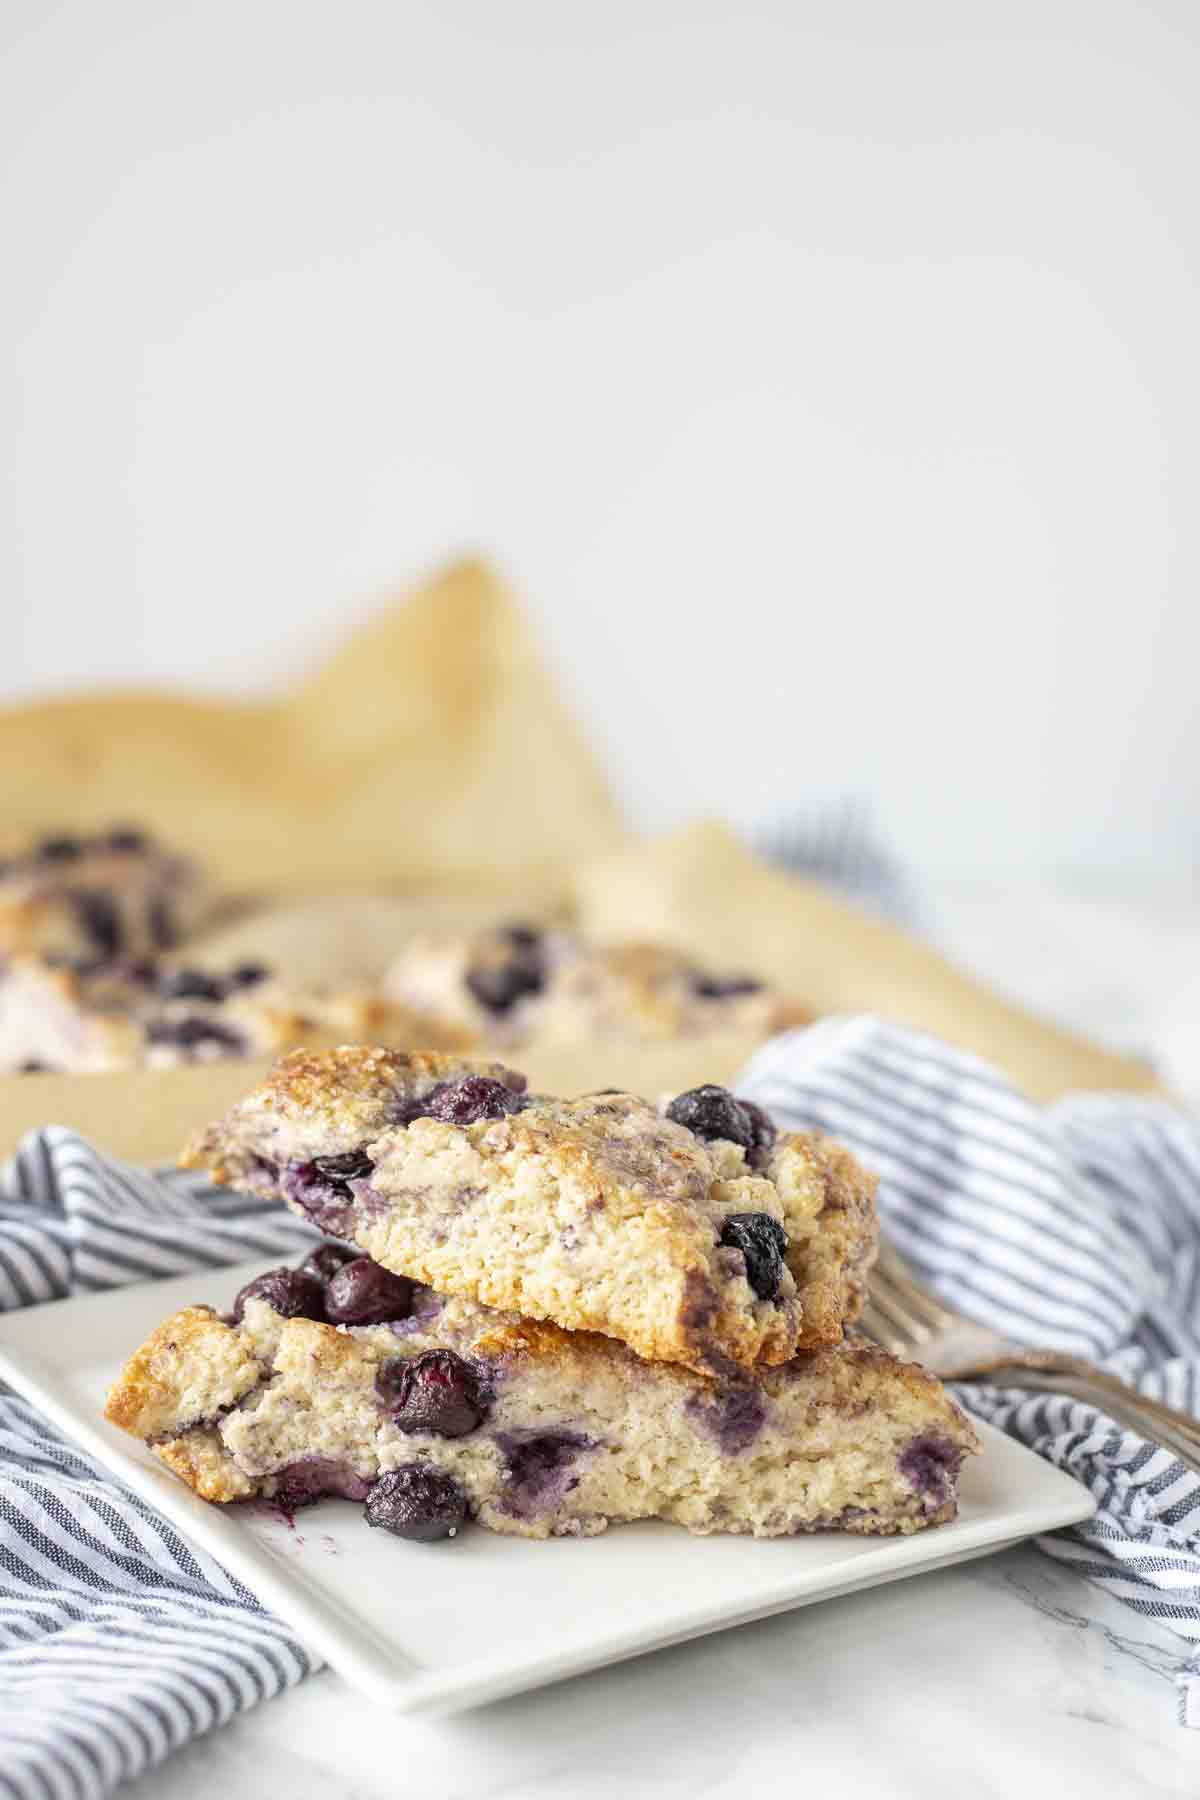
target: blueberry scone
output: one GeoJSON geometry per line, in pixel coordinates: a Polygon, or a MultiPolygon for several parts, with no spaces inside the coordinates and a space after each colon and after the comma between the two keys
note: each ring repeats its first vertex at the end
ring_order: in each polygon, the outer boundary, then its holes
{"type": "Polygon", "coordinates": [[[81,969],[57,958],[18,952],[0,963],[0,1070],[89,1072],[144,1067],[164,1068],[205,1061],[274,1057],[300,1045],[328,1045],[367,1037],[386,1044],[428,1041],[433,1027],[401,1008],[359,991],[306,992],[289,987],[259,963],[244,963],[222,971],[157,960],[125,958],[81,969]]]}
{"type": "Polygon", "coordinates": [[[496,1531],[533,1538],[593,1534],[618,1521],[660,1517],[699,1533],[729,1532],[771,1537],[833,1527],[859,1533],[910,1533],[955,1517],[959,1465],[980,1446],[968,1420],[933,1376],[859,1340],[805,1354],[752,1376],[711,1379],[668,1364],[647,1364],[607,1337],[561,1330],[439,1295],[327,1243],[296,1269],[271,1270],[244,1287],[228,1320],[200,1305],[169,1318],[132,1357],[108,1397],[106,1417],[145,1442],[200,1495],[215,1503],[265,1498],[290,1511],[327,1493],[366,1503],[366,1522],[419,1541],[454,1536],[469,1517],[496,1531]]]}
{"type": "Polygon", "coordinates": [[[726,1031],[762,1037],[812,1020],[812,1013],[745,973],[718,974],[699,968],[690,958],[662,944],[644,942],[588,943],[574,934],[520,924],[472,933],[422,933],[409,940],[385,976],[385,991],[395,999],[470,1031],[479,1042],[509,1048],[532,1042],[574,1042],[594,1040],[664,1041],[726,1031]]]}
{"type": "Polygon", "coordinates": [[[89,964],[123,956],[155,954],[181,942],[198,926],[210,907],[210,892],[194,863],[158,845],[147,833],[131,828],[117,828],[95,835],[60,834],[44,838],[27,852],[0,861],[0,951],[37,951],[89,964]]]}
{"type": "Polygon", "coordinates": [[[784,1363],[800,1348],[838,1341],[859,1310],[875,1241],[874,1182],[841,1147],[817,1135],[778,1133],[762,1110],[715,1086],[682,1093],[661,1111],[627,1092],[599,1092],[568,1100],[527,1094],[525,1077],[499,1064],[473,1063],[435,1054],[345,1047],[321,1053],[293,1052],[224,1118],[189,1142],[181,1161],[257,1194],[280,1197],[325,1233],[350,1240],[386,1268],[451,1295],[622,1340],[641,1356],[710,1371],[784,1363]]]}

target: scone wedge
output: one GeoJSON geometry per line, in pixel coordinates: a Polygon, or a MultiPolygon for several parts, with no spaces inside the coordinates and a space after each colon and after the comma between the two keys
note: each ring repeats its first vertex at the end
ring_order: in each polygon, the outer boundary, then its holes
{"type": "Polygon", "coordinates": [[[168,1067],[227,1059],[266,1059],[297,1047],[335,1046],[353,1035],[382,1043],[435,1043],[458,1048],[462,1037],[440,1036],[429,1021],[362,989],[306,990],[291,986],[261,964],[247,963],[223,970],[170,959],[120,957],[101,965],[80,968],[41,954],[18,952],[0,960],[0,1070],[56,1069],[75,1072],[168,1067]]]}
{"type": "Polygon", "coordinates": [[[778,1133],[760,1110],[715,1087],[678,1096],[664,1112],[630,1094],[604,1091],[569,1100],[526,1094],[524,1077],[498,1064],[471,1063],[440,1055],[346,1047],[284,1057],[266,1080],[185,1148],[182,1163],[254,1193],[281,1197],[322,1231],[351,1241],[384,1267],[445,1294],[620,1340],[642,1357],[718,1374],[785,1363],[800,1349],[836,1343],[857,1315],[876,1240],[873,1181],[842,1148],[816,1135],[778,1133]]]}
{"type": "MultiPolygon", "coordinates": [[[[453,1536],[469,1518],[500,1532],[535,1538],[599,1533],[610,1523],[651,1517],[673,1521],[696,1533],[733,1532],[770,1538],[832,1527],[858,1533],[910,1533],[954,1517],[960,1464],[979,1444],[970,1423],[933,1376],[859,1340],[808,1353],[751,1377],[714,1380],[671,1365],[646,1363],[609,1338],[526,1321],[386,1277],[409,1310],[403,1318],[353,1327],[287,1314],[299,1302],[320,1307],[320,1290],[295,1271],[275,1270],[242,1292],[235,1324],[198,1305],[170,1317],[133,1356],[108,1398],[107,1417],[143,1440],[198,1493],[212,1502],[269,1499],[289,1510],[330,1493],[366,1503],[368,1522],[417,1540],[453,1536]]],[[[370,1309],[372,1264],[344,1281],[370,1309]]]]}
{"type": "Polygon", "coordinates": [[[610,1042],[669,1042],[725,1032],[758,1038],[813,1021],[813,1012],[748,974],[703,969],[691,957],[665,943],[639,940],[591,941],[569,931],[514,924],[473,932],[422,932],[409,938],[384,976],[384,991],[397,1001],[469,1032],[475,1044],[507,1054],[520,1045],[610,1042]]]}

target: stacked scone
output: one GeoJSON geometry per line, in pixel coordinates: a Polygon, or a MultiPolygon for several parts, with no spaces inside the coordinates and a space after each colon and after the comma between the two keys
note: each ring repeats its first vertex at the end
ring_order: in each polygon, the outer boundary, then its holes
{"type": "Polygon", "coordinates": [[[201,1495],[216,1502],[267,1499],[289,1508],[329,1493],[365,1502],[368,1522],[417,1540],[453,1536],[467,1518],[524,1537],[596,1533],[612,1522],[657,1516],[697,1531],[783,1535],[833,1527],[859,1532],[910,1532],[954,1516],[960,1461],[979,1446],[970,1424],[932,1376],[844,1333],[858,1314],[875,1241],[873,1182],[842,1148],[815,1135],[778,1133],[763,1111],[718,1087],[696,1088],[659,1109],[625,1092],[598,1092],[569,1101],[528,1094],[523,1077],[502,1066],[367,1047],[288,1055],[269,1078],[187,1148],[183,1162],[260,1195],[278,1196],[327,1235],[298,1269],[272,1269],[244,1287],[230,1316],[193,1306],[170,1318],[131,1359],[108,1399],[107,1416],[144,1440],[201,1495]]]}

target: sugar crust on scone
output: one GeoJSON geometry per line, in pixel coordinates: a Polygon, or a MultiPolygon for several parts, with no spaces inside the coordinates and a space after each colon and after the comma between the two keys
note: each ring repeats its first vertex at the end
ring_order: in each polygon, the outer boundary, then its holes
{"type": "Polygon", "coordinates": [[[751,1168],[739,1144],[705,1141],[630,1094],[595,1094],[568,1101],[535,1096],[511,1115],[459,1126],[426,1116],[396,1124],[416,1100],[466,1073],[479,1073],[520,1095],[525,1079],[503,1067],[435,1055],[343,1046],[331,1052],[290,1054],[221,1121],[202,1132],[184,1149],[182,1163],[257,1193],[279,1195],[324,1231],[350,1240],[384,1266],[437,1289],[574,1330],[593,1330],[618,1338],[644,1357],[709,1370],[783,1363],[800,1348],[837,1341],[861,1308],[865,1274],[875,1246],[874,1180],[841,1148],[813,1134],[780,1134],[764,1169],[751,1168]],[[783,1227],[789,1248],[776,1295],[761,1299],[751,1287],[742,1251],[720,1242],[723,1223],[734,1215],[765,1215],[783,1227]],[[358,1152],[366,1158],[366,1177],[325,1186],[316,1160],[358,1152]]]}
{"type": "Polygon", "coordinates": [[[674,1521],[696,1533],[731,1532],[775,1537],[831,1527],[862,1533],[909,1533],[954,1517],[961,1459],[979,1448],[976,1432],[934,1376],[859,1339],[807,1354],[750,1378],[716,1381],[668,1364],[646,1364],[609,1338],[557,1329],[418,1289],[413,1317],[391,1325],[350,1328],[280,1317],[263,1299],[248,1299],[240,1326],[227,1325],[205,1308],[190,1307],[165,1322],[132,1358],[108,1397],[107,1417],[152,1444],[157,1455],[206,1499],[221,1502],[334,1492],[361,1501],[379,1475],[418,1461],[450,1475],[466,1495],[472,1515],[493,1530],[532,1538],[595,1534],[612,1522],[653,1517],[674,1521]],[[380,1400],[380,1370],[433,1349],[448,1349],[470,1361],[489,1395],[479,1429],[455,1438],[401,1430],[380,1400]]]}

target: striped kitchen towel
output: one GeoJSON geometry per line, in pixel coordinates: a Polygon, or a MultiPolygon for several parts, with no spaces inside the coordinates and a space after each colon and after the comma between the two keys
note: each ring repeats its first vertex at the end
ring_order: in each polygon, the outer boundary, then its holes
{"type": "Polygon", "coordinates": [[[783,868],[827,885],[866,909],[917,930],[927,927],[926,906],[875,817],[869,800],[853,793],[834,798],[827,794],[814,794],[808,805],[792,806],[787,813],[770,819],[749,834],[749,843],[761,856],[783,868]]]}
{"type": "MultiPolygon", "coordinates": [[[[887,1229],[927,1282],[986,1323],[1023,1341],[1060,1344],[1089,1353],[1180,1406],[1200,1399],[1200,1126],[1167,1108],[1138,1100],[1087,1098],[1039,1112],[976,1058],[869,1018],[826,1022],[763,1047],[738,1085],[790,1125],[815,1125],[845,1139],[882,1173],[880,1203],[887,1229]]],[[[0,1790],[24,1800],[91,1800],[162,1759],[186,1740],[301,1679],[314,1663],[287,1628],[264,1612],[253,1596],[56,1433],[30,1406],[0,1388],[0,1714],[5,1720],[0,1790]]],[[[0,1309],[253,1257],[293,1259],[313,1234],[285,1212],[174,1171],[152,1176],[104,1159],[71,1132],[53,1127],[30,1137],[0,1183],[0,1309]]],[[[1200,1480],[1084,1405],[1016,1392],[964,1387],[964,1402],[1085,1481],[1100,1504],[1094,1521],[1043,1546],[1180,1634],[1185,1717],[1200,1724],[1200,1480]]]]}
{"type": "MultiPolygon", "coordinates": [[[[752,1059],[737,1087],[788,1129],[815,1128],[841,1139],[880,1175],[879,1208],[884,1230],[924,1283],[954,1307],[1019,1344],[1065,1349],[1090,1357],[1151,1396],[1193,1413],[1200,1412],[1200,1121],[1162,1102],[1127,1096],[1078,1095],[1045,1109],[1030,1104],[994,1067],[938,1040],[873,1018],[830,1019],[770,1041],[752,1059]]],[[[971,1384],[955,1388],[962,1403],[1083,1481],[1098,1503],[1092,1521],[1038,1541],[1043,1548],[1183,1639],[1178,1673],[1181,1722],[1200,1727],[1200,1478],[1163,1450],[1116,1425],[1094,1407],[1061,1397],[971,1384]]]]}
{"type": "MultiPolygon", "coordinates": [[[[153,1765],[190,1739],[292,1685],[319,1663],[248,1591],[52,1428],[37,1410],[0,1383],[0,1792],[24,1800],[92,1800],[153,1765]]],[[[0,1311],[261,1256],[266,1264],[297,1256],[314,1237],[311,1228],[273,1204],[209,1187],[202,1177],[173,1171],[156,1177],[105,1158],[69,1130],[52,1127],[27,1138],[0,1182],[0,1311]]]]}

